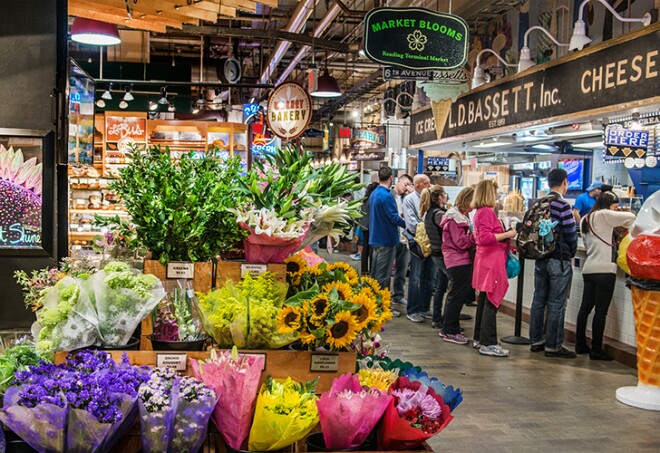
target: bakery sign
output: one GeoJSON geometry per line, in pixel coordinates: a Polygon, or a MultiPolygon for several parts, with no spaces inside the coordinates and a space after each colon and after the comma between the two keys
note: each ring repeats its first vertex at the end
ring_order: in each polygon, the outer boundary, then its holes
{"type": "Polygon", "coordinates": [[[106,119],[106,142],[118,142],[123,140],[133,142],[146,142],[146,119],[144,118],[107,116],[106,119]]]}
{"type": "Polygon", "coordinates": [[[300,136],[307,128],[311,120],[312,108],[312,102],[311,98],[305,89],[299,84],[292,82],[287,82],[275,87],[269,97],[267,105],[267,120],[269,128],[274,134],[284,140],[292,140],[300,136]]]}
{"type": "Polygon", "coordinates": [[[375,8],[368,12],[365,19],[363,43],[366,56],[372,60],[385,65],[392,65],[413,70],[449,70],[462,67],[467,62],[468,42],[468,25],[460,16],[433,11],[422,8],[375,8]]]}
{"type": "Polygon", "coordinates": [[[606,127],[605,134],[605,158],[625,158],[629,157],[640,158],[644,158],[647,152],[649,145],[649,130],[637,130],[627,129],[617,124],[611,124],[606,127]]]}

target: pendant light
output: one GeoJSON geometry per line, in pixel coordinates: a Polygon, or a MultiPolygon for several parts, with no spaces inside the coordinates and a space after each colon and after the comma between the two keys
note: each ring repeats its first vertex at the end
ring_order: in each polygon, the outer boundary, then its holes
{"type": "Polygon", "coordinates": [[[127,86],[125,89],[125,94],[123,98],[123,101],[129,102],[134,100],[134,97],[131,91],[132,91],[132,84],[131,86],[127,86]]]}
{"type": "Polygon", "coordinates": [[[159,104],[164,105],[168,105],[169,103],[169,102],[167,98],[167,94],[166,87],[162,87],[161,90],[161,97],[158,101],[159,104]]]}
{"type": "Polygon", "coordinates": [[[71,39],[76,42],[86,44],[102,46],[115,45],[120,44],[121,40],[119,35],[117,25],[80,17],[76,17],[73,22],[71,32],[71,39]]]}
{"type": "Polygon", "coordinates": [[[103,93],[101,97],[102,99],[107,100],[112,100],[112,96],[111,92],[112,88],[112,83],[109,83],[108,87],[103,93]]]}
{"type": "Polygon", "coordinates": [[[342,96],[341,88],[337,79],[330,75],[330,74],[326,66],[323,74],[318,78],[316,91],[315,89],[310,95],[316,97],[331,98],[338,97],[342,96]]]}

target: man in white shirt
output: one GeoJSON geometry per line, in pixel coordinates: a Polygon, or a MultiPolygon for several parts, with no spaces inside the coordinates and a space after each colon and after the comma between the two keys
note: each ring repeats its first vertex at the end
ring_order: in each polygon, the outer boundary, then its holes
{"type": "MultiPolygon", "coordinates": [[[[403,306],[407,306],[407,300],[404,296],[405,281],[410,261],[409,252],[406,244],[402,237],[402,241],[397,247],[395,257],[395,272],[394,276],[392,302],[403,306]]],[[[392,190],[393,195],[396,203],[398,212],[401,217],[404,217],[403,206],[404,197],[414,191],[412,179],[407,173],[399,176],[397,182],[392,190]]],[[[403,236],[403,228],[399,228],[399,235],[403,236]]]]}

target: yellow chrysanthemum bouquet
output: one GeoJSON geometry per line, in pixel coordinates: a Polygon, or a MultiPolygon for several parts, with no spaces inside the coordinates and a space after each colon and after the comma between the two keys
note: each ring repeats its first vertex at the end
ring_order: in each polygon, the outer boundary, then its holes
{"type": "Polygon", "coordinates": [[[323,347],[333,350],[343,350],[352,345],[360,336],[367,337],[377,334],[392,316],[390,308],[391,298],[389,290],[380,288],[376,280],[366,276],[360,277],[351,265],[341,262],[330,264],[324,263],[311,267],[294,255],[287,260],[287,277],[289,284],[289,297],[278,314],[279,333],[299,333],[301,342],[311,349],[323,347]]]}

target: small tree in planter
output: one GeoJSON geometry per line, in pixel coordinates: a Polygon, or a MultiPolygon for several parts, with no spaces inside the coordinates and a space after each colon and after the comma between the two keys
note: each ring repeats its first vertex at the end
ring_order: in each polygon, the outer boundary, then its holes
{"type": "Polygon", "coordinates": [[[208,261],[227,251],[247,234],[239,227],[235,216],[230,210],[240,205],[244,197],[231,187],[240,174],[240,159],[236,157],[221,162],[210,152],[200,157],[192,153],[182,155],[179,160],[171,160],[168,148],[163,153],[159,147],[153,147],[145,152],[133,150],[129,155],[133,163],[122,170],[120,179],[110,185],[120,196],[130,215],[140,242],[152,252],[154,258],[164,264],[170,261],[208,261]]]}

